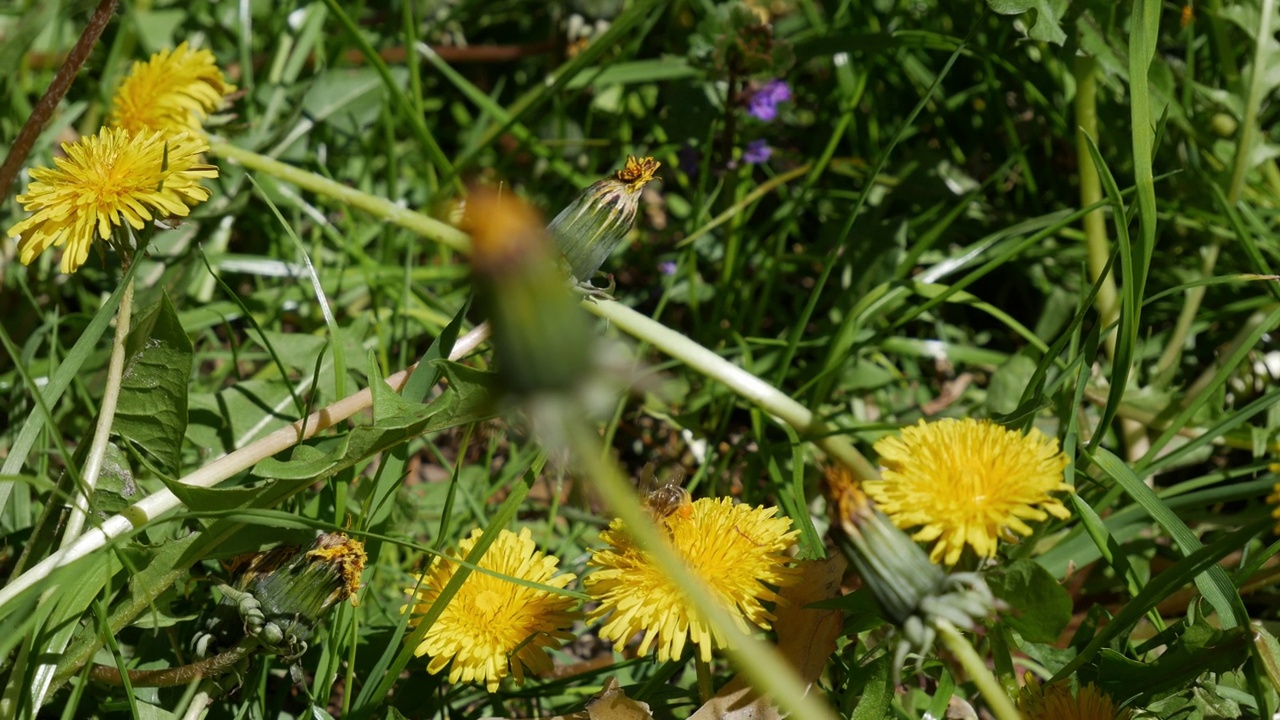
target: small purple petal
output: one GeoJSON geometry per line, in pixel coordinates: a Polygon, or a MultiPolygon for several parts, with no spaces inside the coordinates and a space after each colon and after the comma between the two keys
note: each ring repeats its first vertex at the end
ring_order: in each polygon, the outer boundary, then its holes
{"type": "Polygon", "coordinates": [[[677,264],[673,261],[664,261],[659,263],[658,268],[661,274],[668,276],[674,275],[677,271],[677,264]]]}
{"type": "Polygon", "coordinates": [[[770,157],[772,153],[772,149],[764,139],[749,142],[742,157],[743,161],[749,164],[761,164],[767,161],[770,157]]]}
{"type": "Polygon", "coordinates": [[[767,122],[777,118],[777,104],[791,99],[791,90],[785,81],[776,79],[770,81],[754,93],[748,103],[748,113],[759,120],[767,122]]]}

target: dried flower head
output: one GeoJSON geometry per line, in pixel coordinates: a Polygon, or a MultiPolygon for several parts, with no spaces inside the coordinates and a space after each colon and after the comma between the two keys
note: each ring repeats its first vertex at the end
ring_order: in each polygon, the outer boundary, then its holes
{"type": "Polygon", "coordinates": [[[192,50],[185,42],[172,50],[161,50],[145,62],[135,62],[129,75],[123,79],[113,98],[110,120],[111,125],[136,133],[159,131],[169,135],[185,132],[201,135],[204,120],[222,104],[224,97],[236,88],[226,83],[213,55],[207,50],[192,50]]]}
{"type": "MultiPolygon", "coordinates": [[[[414,651],[416,656],[430,655],[428,671],[434,674],[450,666],[448,682],[482,682],[491,693],[497,691],[500,681],[510,673],[518,683],[522,683],[526,669],[538,675],[553,669],[547,650],[559,647],[574,636],[567,631],[577,617],[575,598],[546,589],[566,587],[576,576],[568,573],[556,575],[558,558],[538,552],[527,527],[517,534],[503,528],[478,564],[478,569],[469,575],[414,651]]],[[[411,612],[418,617],[424,616],[460,567],[459,559],[441,556],[435,559],[426,573],[420,576],[418,586],[406,589],[414,597],[411,612]]],[[[459,543],[459,558],[466,557],[484,533],[479,528],[459,543]]]]}
{"type": "Polygon", "coordinates": [[[1043,521],[1050,515],[1062,520],[1070,516],[1065,506],[1050,493],[1073,490],[1061,476],[1069,460],[1059,451],[1058,442],[1033,429],[1027,436],[987,421],[946,419],[904,428],[900,437],[885,437],[874,445],[886,469],[881,480],[866,481],[865,491],[900,529],[919,527],[913,538],[927,542],[936,541],[929,558],[952,566],[958,561],[966,544],[980,557],[993,557],[1000,539],[1012,541],[1033,531],[1026,521],[1043,521]]]}
{"type": "Polygon", "coordinates": [[[74,272],[85,262],[95,235],[109,242],[113,230],[126,224],[138,230],[155,217],[188,216],[190,206],[209,199],[211,192],[200,184],[201,179],[217,177],[217,168],[200,162],[200,155],[209,148],[203,140],[183,133],[168,138],[158,131],[134,135],[120,128],[102,128],[98,135],[61,145],[66,157],[55,159],[56,168],[32,168],[32,184],[16,199],[31,216],[8,228],[8,237],[19,237],[19,260],[26,265],[47,248],[65,246],[60,265],[62,272],[74,272]]]}
{"type": "MultiPolygon", "coordinates": [[[[688,505],[679,502],[671,512],[650,510],[664,527],[672,548],[745,632],[750,624],[767,629],[775,617],[762,604],[779,600],[773,588],[793,584],[797,576],[785,552],[799,535],[786,517],[775,517],[776,509],[735,504],[730,498],[702,498],[688,505]]],[[[703,660],[710,660],[713,650],[726,644],[690,604],[681,589],[666,576],[653,558],[633,542],[621,520],[615,520],[600,536],[608,546],[595,552],[588,564],[598,569],[584,578],[585,590],[601,603],[589,616],[590,621],[608,617],[599,635],[614,642],[618,651],[637,633],[644,632],[638,652],[643,656],[656,647],[658,659],[664,661],[681,658],[686,642],[693,641],[703,660]]]]}
{"type": "Polygon", "coordinates": [[[1074,695],[1064,681],[1042,686],[1030,672],[1025,675],[1026,685],[1018,694],[1017,708],[1026,720],[1128,720],[1132,713],[1127,709],[1118,711],[1113,700],[1091,683],[1083,686],[1074,695]]]}

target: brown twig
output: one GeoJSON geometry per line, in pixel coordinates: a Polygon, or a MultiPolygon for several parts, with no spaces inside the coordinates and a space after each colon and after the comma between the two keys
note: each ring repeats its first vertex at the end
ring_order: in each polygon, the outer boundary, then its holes
{"type": "MultiPolygon", "coordinates": [[[[130,685],[137,687],[169,687],[185,685],[194,680],[222,675],[247,656],[256,646],[256,641],[245,640],[225,652],[199,661],[176,667],[157,670],[127,670],[130,685]]],[[[124,684],[120,670],[112,666],[97,664],[91,668],[89,677],[92,681],[119,686],[124,684]]]]}
{"type": "Polygon", "coordinates": [[[0,169],[0,198],[7,197],[20,168],[26,160],[37,138],[46,125],[69,88],[80,68],[84,65],[114,12],[118,0],[101,0],[76,44],[68,54],[66,60],[59,69],[48,89],[34,107],[30,116],[15,138],[9,153],[0,169]]]}

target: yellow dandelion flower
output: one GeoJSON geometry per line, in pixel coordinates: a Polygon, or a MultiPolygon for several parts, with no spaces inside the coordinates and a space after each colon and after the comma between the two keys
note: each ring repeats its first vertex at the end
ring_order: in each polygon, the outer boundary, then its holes
{"type": "Polygon", "coordinates": [[[1026,436],[987,421],[945,419],[902,429],[901,437],[884,437],[874,445],[886,469],[881,480],[864,482],[864,490],[899,528],[922,528],[912,537],[919,541],[937,541],[930,554],[931,561],[954,566],[967,543],[978,556],[989,558],[995,555],[998,539],[1012,541],[1033,531],[1026,521],[1043,521],[1050,515],[1063,520],[1070,514],[1052,492],[1073,490],[1062,478],[1068,459],[1059,451],[1058,442],[1033,429],[1026,436]]]}
{"type": "Polygon", "coordinates": [[[170,135],[185,131],[200,135],[205,118],[220,106],[224,97],[236,88],[226,83],[213,55],[207,50],[191,50],[185,42],[172,50],[164,50],[154,54],[147,62],[135,61],[130,73],[121,83],[114,95],[109,124],[137,133],[152,131],[160,131],[170,135]]]}
{"type": "MultiPolygon", "coordinates": [[[[541,675],[553,669],[547,651],[574,637],[567,630],[577,617],[575,598],[514,582],[531,583],[562,589],[576,577],[570,573],[555,575],[559,559],[537,551],[528,528],[516,534],[504,528],[477,565],[488,572],[473,571],[413,652],[417,656],[430,655],[427,671],[437,674],[452,662],[448,682],[483,682],[490,693],[496,691],[502,678],[511,673],[518,684],[523,682],[525,670],[541,675]]],[[[411,610],[416,616],[425,614],[461,565],[453,558],[437,557],[416,588],[406,589],[415,596],[411,610]]],[[[459,543],[459,558],[466,556],[484,533],[479,528],[459,543]]]]}
{"type": "MultiPolygon", "coordinates": [[[[694,500],[689,510],[665,514],[661,519],[672,547],[721,605],[730,611],[737,625],[747,632],[749,623],[767,629],[775,616],[761,604],[779,600],[773,588],[793,584],[798,577],[785,552],[798,535],[787,518],[774,517],[777,509],[735,504],[730,498],[694,500]]],[[[587,618],[592,621],[609,616],[599,635],[613,642],[619,652],[635,634],[644,631],[638,654],[645,655],[656,646],[659,661],[679,659],[689,639],[698,647],[701,659],[709,662],[713,649],[725,646],[725,639],[714,632],[649,555],[633,543],[620,520],[615,520],[600,536],[609,547],[596,551],[588,564],[599,569],[584,578],[585,590],[601,603],[587,618]]]]}
{"type": "Polygon", "coordinates": [[[128,224],[138,230],[155,217],[188,216],[190,206],[209,199],[210,191],[200,185],[200,179],[218,177],[217,168],[200,162],[200,154],[209,149],[204,140],[181,134],[167,138],[158,132],[134,135],[122,129],[102,128],[98,135],[61,145],[66,157],[55,158],[56,168],[33,168],[30,173],[33,180],[25,194],[17,197],[24,210],[34,214],[9,228],[8,237],[20,237],[18,246],[20,262],[28,264],[49,246],[65,247],[61,261],[62,272],[75,272],[86,260],[95,234],[108,241],[114,228],[128,224]]]}
{"type": "Polygon", "coordinates": [[[1043,686],[1028,672],[1025,686],[1019,693],[1017,700],[1018,710],[1026,720],[1128,720],[1131,714],[1128,709],[1118,711],[1113,700],[1091,683],[1082,687],[1074,695],[1065,683],[1059,682],[1043,686]]]}

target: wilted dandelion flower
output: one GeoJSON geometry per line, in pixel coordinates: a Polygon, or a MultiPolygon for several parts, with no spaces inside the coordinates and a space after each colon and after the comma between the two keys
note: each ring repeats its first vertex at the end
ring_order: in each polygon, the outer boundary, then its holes
{"type": "Polygon", "coordinates": [[[122,81],[114,95],[109,124],[137,133],[160,131],[170,135],[186,131],[199,135],[206,116],[218,108],[227,94],[235,88],[226,83],[213,55],[207,50],[191,50],[185,42],[172,50],[163,50],[155,54],[146,62],[135,62],[129,75],[122,81]]]}
{"type": "MultiPolygon", "coordinates": [[[[500,681],[510,673],[522,684],[526,669],[540,675],[553,669],[546,650],[556,648],[574,636],[566,630],[577,617],[574,598],[517,582],[563,588],[576,577],[570,573],[555,575],[559,559],[538,552],[527,527],[518,534],[503,529],[478,564],[479,569],[490,572],[473,571],[413,652],[418,656],[429,655],[428,672],[438,673],[451,663],[448,682],[483,682],[490,693],[497,691],[500,681]]],[[[415,587],[406,590],[415,596],[410,611],[418,617],[426,613],[461,565],[455,558],[437,557],[415,587]]],[[[479,528],[459,543],[459,558],[465,557],[484,533],[479,528]]]]}
{"type": "MultiPolygon", "coordinates": [[[[761,603],[778,601],[773,588],[793,584],[798,576],[784,553],[798,535],[787,518],[774,516],[777,509],[736,504],[729,498],[695,500],[687,512],[671,513],[661,519],[672,548],[720,605],[729,611],[737,625],[746,632],[750,624],[767,629],[775,617],[761,603]]],[[[612,640],[619,652],[636,633],[644,632],[638,652],[643,656],[656,647],[660,662],[681,658],[686,642],[691,640],[698,648],[702,660],[709,661],[713,650],[726,643],[695,610],[679,587],[668,578],[650,555],[634,544],[621,521],[616,519],[600,536],[609,547],[596,551],[588,564],[598,569],[584,578],[584,589],[601,603],[589,616],[589,621],[609,617],[600,631],[601,638],[612,640]]]]}
{"type": "Polygon", "coordinates": [[[1128,710],[1118,711],[1113,700],[1091,683],[1082,687],[1074,695],[1065,684],[1060,682],[1043,686],[1028,672],[1026,678],[1027,684],[1019,693],[1017,700],[1018,710],[1026,720],[1128,720],[1131,714],[1128,710]]]}
{"type": "Polygon", "coordinates": [[[1016,540],[1016,534],[1029,535],[1033,530],[1025,521],[1043,521],[1050,515],[1064,520],[1070,513],[1051,493],[1073,489],[1061,477],[1068,460],[1059,450],[1057,441],[1033,429],[1026,436],[987,421],[946,419],[904,428],[900,437],[885,437],[874,445],[886,469],[882,479],[864,482],[865,491],[899,528],[921,527],[913,537],[919,541],[936,541],[929,559],[954,566],[967,543],[979,557],[994,557],[998,539],[1016,540]]]}
{"type": "Polygon", "coordinates": [[[19,237],[19,260],[26,265],[49,246],[65,247],[60,266],[63,272],[74,272],[85,262],[95,234],[108,241],[114,228],[127,224],[139,230],[155,217],[188,216],[190,206],[209,199],[210,191],[199,184],[201,179],[217,177],[217,168],[200,162],[200,155],[209,148],[203,140],[183,133],[167,138],[159,131],[134,135],[120,128],[102,128],[98,135],[61,145],[66,157],[55,158],[56,168],[33,168],[30,173],[33,180],[26,193],[17,197],[24,210],[34,214],[9,228],[8,237],[19,237]]]}

